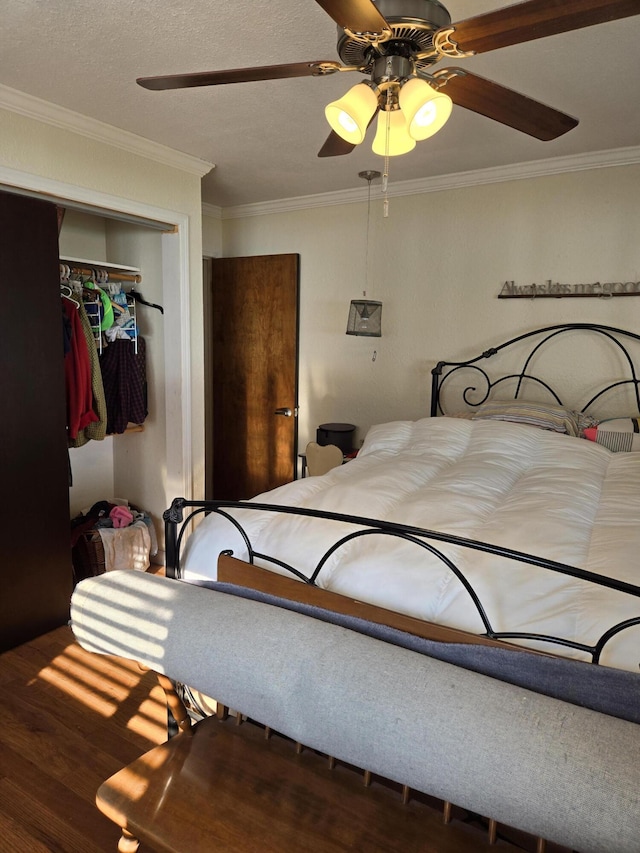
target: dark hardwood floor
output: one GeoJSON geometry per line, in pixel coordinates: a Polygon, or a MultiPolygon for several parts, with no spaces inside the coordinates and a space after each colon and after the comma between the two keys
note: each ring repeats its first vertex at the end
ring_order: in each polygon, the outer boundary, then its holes
{"type": "Polygon", "coordinates": [[[152,673],[142,671],[133,663],[86,653],[75,641],[69,628],[63,627],[0,656],[0,853],[116,853],[120,832],[95,806],[95,791],[104,780],[150,748],[166,739],[166,706],[163,692],[152,673]]]}

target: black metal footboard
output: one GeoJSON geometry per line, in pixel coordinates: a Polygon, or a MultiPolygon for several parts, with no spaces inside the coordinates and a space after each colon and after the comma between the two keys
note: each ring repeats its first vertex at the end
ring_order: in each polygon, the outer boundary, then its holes
{"type": "MultiPolygon", "coordinates": [[[[640,586],[604,576],[579,568],[499,546],[427,529],[381,520],[305,508],[249,502],[215,501],[191,501],[177,497],[164,514],[166,545],[166,570],[169,577],[182,578],[180,556],[192,521],[201,514],[216,513],[229,521],[243,537],[251,564],[258,560],[276,566],[307,584],[315,585],[319,575],[329,558],[347,543],[357,538],[373,536],[390,536],[412,543],[428,552],[446,565],[464,588],[475,608],[484,628],[481,635],[495,640],[546,643],[573,649],[587,655],[593,663],[599,663],[604,648],[611,639],[627,629],[640,624],[640,586]],[[592,646],[559,636],[494,629],[485,607],[473,585],[465,575],[439,547],[439,543],[461,547],[534,566],[620,592],[638,598],[638,616],[611,625],[592,646]],[[323,519],[358,526],[356,531],[351,530],[334,542],[319,559],[310,575],[284,562],[275,555],[265,554],[255,550],[248,534],[231,512],[235,509],[262,511],[323,519]]],[[[217,560],[218,554],[212,554],[212,560],[217,560]]]]}

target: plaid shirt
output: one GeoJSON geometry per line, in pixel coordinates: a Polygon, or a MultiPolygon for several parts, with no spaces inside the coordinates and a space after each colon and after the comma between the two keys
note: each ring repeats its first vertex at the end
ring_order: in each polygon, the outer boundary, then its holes
{"type": "Polygon", "coordinates": [[[138,337],[138,354],[136,355],[133,341],[122,339],[116,339],[107,346],[100,358],[100,364],[107,408],[107,434],[124,433],[128,423],[142,424],[147,414],[146,393],[146,346],[143,338],[138,337]]]}

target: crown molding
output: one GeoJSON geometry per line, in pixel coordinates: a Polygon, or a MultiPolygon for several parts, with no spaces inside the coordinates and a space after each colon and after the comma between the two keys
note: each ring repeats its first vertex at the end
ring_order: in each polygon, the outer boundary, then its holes
{"type": "Polygon", "coordinates": [[[222,207],[214,205],[209,203],[203,202],[202,205],[202,215],[210,217],[216,219],[221,220],[223,217],[223,211],[222,207]]]}
{"type": "Polygon", "coordinates": [[[0,108],[61,129],[71,131],[87,138],[95,140],[159,163],[196,175],[201,178],[214,168],[214,164],[144,138],[134,134],[52,103],[0,84],[0,108]]]}
{"type": "MultiPolygon", "coordinates": [[[[607,150],[534,161],[394,183],[389,183],[387,193],[389,197],[405,196],[458,189],[488,184],[541,177],[616,166],[635,165],[640,163],[640,146],[607,150]]],[[[359,202],[368,199],[368,188],[357,188],[321,194],[222,208],[222,219],[231,219],[280,213],[359,202]]]]}

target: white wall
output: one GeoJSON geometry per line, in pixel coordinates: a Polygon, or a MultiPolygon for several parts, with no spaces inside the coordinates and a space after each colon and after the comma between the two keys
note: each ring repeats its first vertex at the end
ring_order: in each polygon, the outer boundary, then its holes
{"type": "Polygon", "coordinates": [[[365,257],[367,208],[366,202],[222,220],[224,256],[298,252],[301,258],[300,377],[300,445],[313,438],[318,423],[338,421],[356,423],[360,440],[370,425],[389,420],[420,417],[428,413],[431,369],[440,358],[470,357],[488,346],[535,327],[561,321],[593,321],[640,331],[640,298],[497,300],[505,279],[526,285],[551,279],[568,283],[640,280],[640,167],[627,165],[390,199],[389,218],[383,218],[380,190],[372,189],[368,297],[383,300],[382,338],[357,338],[345,334],[349,300],[361,295],[367,284],[365,257]]]}
{"type": "Polygon", "coordinates": [[[203,205],[202,230],[202,241],[203,257],[222,257],[222,224],[221,211],[212,210],[210,205],[203,205]]]}
{"type": "Polygon", "coordinates": [[[113,441],[110,437],[101,442],[91,441],[81,447],[69,449],[69,454],[73,481],[69,491],[69,506],[71,519],[88,509],[98,500],[111,500],[115,497],[126,498],[126,494],[118,492],[115,487],[113,441]]]}
{"type": "Polygon", "coordinates": [[[73,257],[82,259],[107,261],[106,222],[103,217],[90,215],[70,208],[65,213],[59,238],[59,247],[60,255],[64,257],[73,257]]]}

